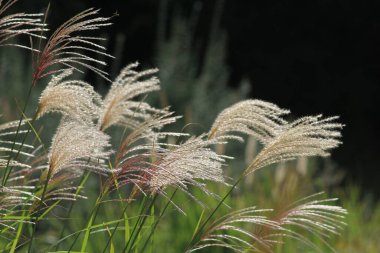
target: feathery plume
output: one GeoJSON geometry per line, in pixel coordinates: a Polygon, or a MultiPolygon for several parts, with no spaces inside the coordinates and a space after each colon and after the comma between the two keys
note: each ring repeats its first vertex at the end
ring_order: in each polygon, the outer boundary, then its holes
{"type": "Polygon", "coordinates": [[[31,211],[40,211],[45,208],[49,207],[46,202],[56,200],[74,200],[78,198],[86,198],[75,193],[78,188],[74,183],[77,178],[82,175],[84,170],[89,170],[101,174],[106,174],[110,172],[105,162],[111,153],[109,141],[110,137],[104,133],[98,130],[93,126],[82,125],[75,121],[71,121],[63,118],[52,140],[52,143],[47,158],[47,164],[38,166],[43,171],[40,178],[40,182],[44,184],[44,188],[37,192],[36,196],[40,197],[42,201],[34,201],[31,211]],[[43,204],[43,207],[39,207],[43,204]]]}
{"type": "Polygon", "coordinates": [[[236,139],[242,141],[242,138],[238,134],[246,134],[255,137],[263,144],[269,143],[278,133],[286,122],[281,117],[289,113],[290,111],[282,109],[275,105],[274,104],[259,100],[245,100],[223,110],[217,117],[213,124],[209,133],[209,138],[213,138],[220,137],[236,139]]]}
{"type": "Polygon", "coordinates": [[[331,205],[338,200],[336,198],[324,199],[317,199],[322,193],[318,193],[302,199],[292,204],[283,212],[275,217],[274,220],[281,226],[282,226],[285,232],[283,235],[296,239],[305,244],[318,250],[320,249],[305,236],[305,232],[313,234],[317,237],[327,246],[333,251],[336,252],[328,243],[326,240],[332,235],[339,235],[340,232],[346,224],[343,220],[347,214],[347,210],[339,206],[331,205]],[[302,229],[299,233],[294,228],[302,229]]]}
{"type": "Polygon", "coordinates": [[[204,139],[205,135],[202,135],[197,137],[193,137],[177,147],[173,149],[169,149],[154,162],[151,164],[152,168],[150,175],[149,188],[154,192],[160,192],[168,186],[175,186],[184,191],[187,192],[187,186],[192,185],[198,187],[207,193],[209,192],[205,189],[205,184],[199,181],[212,181],[222,183],[224,183],[224,179],[222,167],[228,157],[219,155],[209,147],[219,143],[219,141],[204,139]]]}
{"type": "Polygon", "coordinates": [[[133,101],[134,98],[160,89],[159,81],[155,76],[151,77],[151,75],[157,72],[157,69],[151,69],[140,72],[134,70],[138,65],[138,63],[128,65],[124,68],[116,79],[112,84],[110,89],[104,100],[99,119],[99,127],[102,131],[113,125],[118,125],[133,129],[134,129],[146,120],[152,117],[152,115],[166,114],[168,110],[163,110],[152,107],[147,103],[142,101],[133,101]]]}
{"type": "Polygon", "coordinates": [[[208,247],[225,247],[237,252],[274,252],[275,246],[279,244],[283,244],[282,237],[287,237],[297,240],[306,245],[314,248],[318,250],[318,247],[306,237],[304,232],[312,233],[333,250],[328,244],[326,240],[332,234],[338,234],[345,224],[343,220],[348,212],[341,207],[330,204],[337,199],[325,199],[319,200],[315,198],[322,193],[318,193],[302,199],[292,204],[284,211],[272,218],[259,214],[273,212],[273,210],[269,209],[258,210],[254,207],[250,207],[233,212],[214,221],[202,234],[199,238],[198,242],[190,248],[187,252],[193,252],[208,247]],[[298,232],[290,227],[296,227],[302,230],[298,232]]]}
{"type": "Polygon", "coordinates": [[[20,215],[24,208],[31,205],[33,200],[38,199],[31,191],[35,188],[32,186],[0,186],[0,227],[2,226],[14,231],[17,223],[34,223],[21,217],[20,215]]]}
{"type": "Polygon", "coordinates": [[[1,15],[5,12],[14,4],[18,1],[14,0],[5,1],[5,3],[1,0],[0,1],[0,46],[8,45],[31,49],[32,48],[27,47],[17,44],[5,44],[6,41],[16,36],[21,35],[26,35],[43,39],[45,37],[39,34],[47,30],[42,22],[41,17],[45,14],[41,13],[33,14],[19,13],[3,16],[1,15]]]}
{"type": "Polygon", "coordinates": [[[99,110],[99,106],[101,103],[101,97],[93,88],[90,84],[77,80],[73,80],[63,81],[63,79],[73,74],[73,69],[67,69],[58,75],[53,77],[40,96],[37,116],[40,117],[49,112],[58,112],[69,118],[88,125],[94,124],[94,120],[98,117],[99,110]]]}
{"type": "MultiPolygon", "coordinates": [[[[203,181],[212,181],[222,183],[226,182],[223,175],[222,166],[228,157],[219,155],[212,150],[210,146],[217,144],[221,141],[215,140],[209,140],[205,139],[206,135],[202,135],[197,137],[192,137],[185,142],[179,145],[173,144],[157,143],[135,146],[125,151],[123,159],[118,163],[114,177],[116,176],[118,185],[112,187],[118,187],[122,185],[131,183],[137,187],[143,194],[150,193],[158,193],[165,196],[165,189],[170,186],[176,187],[195,199],[188,190],[188,186],[194,186],[211,195],[214,195],[206,189],[206,185],[203,181]]],[[[114,178],[110,178],[109,185],[114,183],[114,178]]]]}
{"type": "Polygon", "coordinates": [[[30,192],[35,188],[32,186],[10,186],[6,187],[4,186],[0,186],[0,212],[3,216],[5,211],[6,213],[13,212],[11,213],[17,212],[17,207],[25,206],[30,205],[30,200],[31,200],[36,197],[30,192]]]}
{"type": "Polygon", "coordinates": [[[174,123],[181,116],[172,116],[173,112],[168,111],[164,114],[154,115],[150,118],[146,120],[139,125],[135,126],[133,130],[122,142],[116,155],[116,159],[115,163],[117,168],[120,161],[126,158],[127,153],[133,148],[138,141],[148,141],[149,145],[154,143],[155,146],[159,146],[161,145],[166,146],[166,143],[161,143],[160,140],[168,136],[178,137],[183,136],[189,136],[185,133],[167,132],[163,132],[159,131],[163,126],[174,123]]]}
{"type": "Polygon", "coordinates": [[[24,159],[22,164],[14,167],[18,167],[17,171],[13,169],[9,175],[9,179],[6,181],[11,184],[15,184],[29,186],[33,186],[39,181],[38,177],[45,168],[46,170],[47,155],[45,150],[44,150],[42,145],[40,145],[31,152],[32,157],[28,157],[24,159]]]}
{"type": "Polygon", "coordinates": [[[8,166],[13,167],[22,167],[27,168],[31,167],[25,164],[21,163],[20,163],[16,161],[12,160],[8,162],[8,159],[6,159],[0,158],[0,168],[4,168],[8,166]]]}
{"type": "Polygon", "coordinates": [[[156,131],[165,126],[163,125],[174,123],[179,116],[172,116],[173,112],[168,112],[165,114],[155,115],[143,122],[127,135],[119,147],[118,151],[116,152],[114,165],[116,169],[110,177],[106,184],[110,189],[121,187],[122,185],[131,184],[135,185],[142,193],[150,187],[147,187],[150,176],[150,171],[152,168],[149,161],[154,157],[156,158],[161,156],[165,153],[169,152],[169,149],[173,149],[179,146],[174,144],[171,145],[161,140],[167,137],[178,137],[189,136],[185,133],[167,132],[156,131]]]}
{"type": "MultiPolygon", "coordinates": [[[[11,155],[17,153],[25,157],[33,157],[33,154],[29,151],[35,147],[24,143],[23,144],[13,139],[16,132],[11,129],[18,127],[19,121],[11,121],[11,122],[0,124],[0,168],[13,167],[20,167],[29,168],[30,166],[24,163],[11,159],[10,158],[11,155]],[[22,151],[18,149],[22,147],[22,151]],[[16,147],[18,148],[12,148],[12,146],[16,147]]],[[[25,120],[22,120],[20,126],[25,125],[25,120]]],[[[27,130],[20,130],[19,133],[25,133],[27,130]]]]}
{"type": "Polygon", "coordinates": [[[249,207],[228,214],[214,221],[201,236],[198,242],[185,252],[189,253],[209,247],[223,247],[239,253],[247,252],[247,250],[258,252],[270,252],[271,246],[275,241],[269,237],[258,235],[252,227],[259,227],[271,230],[281,230],[281,228],[277,222],[269,220],[266,216],[262,215],[262,213],[266,213],[273,210],[269,209],[256,209],[256,207],[249,207]]]}
{"type": "Polygon", "coordinates": [[[89,52],[106,56],[112,58],[112,56],[104,52],[107,49],[98,43],[106,39],[99,37],[83,36],[82,32],[97,30],[103,27],[111,25],[109,17],[96,17],[99,11],[92,8],[90,8],[78,14],[67,21],[58,28],[51,36],[47,42],[42,52],[38,53],[36,66],[34,68],[33,78],[35,81],[45,76],[58,71],[56,70],[47,71],[47,69],[54,65],[61,64],[82,72],[80,69],[74,66],[88,68],[107,80],[107,73],[92,65],[94,64],[107,65],[104,61],[98,60],[93,57],[86,55],[85,53],[89,52]],[[80,32],[82,34],[76,34],[80,32]]]}
{"type": "Polygon", "coordinates": [[[51,178],[52,178],[61,171],[69,170],[70,173],[79,174],[84,169],[92,170],[92,171],[100,173],[107,173],[107,168],[105,168],[104,161],[107,160],[111,153],[109,141],[110,137],[109,136],[93,127],[79,124],[74,121],[65,121],[65,118],[58,128],[56,133],[53,138],[51,147],[48,156],[48,162],[51,178]]]}
{"type": "Polygon", "coordinates": [[[323,117],[319,115],[317,116],[310,116],[301,118],[291,123],[286,124],[282,128],[270,142],[266,144],[266,145],[247,168],[245,172],[246,175],[251,173],[256,170],[271,164],[286,161],[293,160],[299,157],[316,156],[328,156],[331,149],[336,147],[341,143],[339,139],[341,135],[340,131],[344,125],[335,122],[338,117],[321,118],[323,117]]]}

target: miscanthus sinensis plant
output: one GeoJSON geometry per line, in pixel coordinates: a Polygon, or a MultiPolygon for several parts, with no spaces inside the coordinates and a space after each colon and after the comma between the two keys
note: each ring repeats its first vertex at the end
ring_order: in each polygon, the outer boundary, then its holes
{"type": "Polygon", "coordinates": [[[337,117],[310,116],[288,121],[289,110],[280,108],[274,104],[260,100],[248,100],[237,103],[220,112],[209,131],[195,137],[185,132],[165,132],[165,126],[174,123],[179,118],[168,108],[156,108],[145,101],[147,95],[160,89],[159,81],[156,76],[158,69],[139,70],[139,63],[127,65],[113,81],[107,94],[103,96],[97,93],[91,84],[73,78],[73,72],[88,69],[109,80],[108,74],[96,66],[107,64],[97,59],[96,54],[112,58],[99,43],[103,39],[86,33],[110,25],[110,17],[98,17],[98,10],[88,9],[70,19],[53,32],[49,38],[43,37],[47,29],[42,14],[7,14],[8,10],[16,0],[0,1],[0,45],[28,48],[33,52],[33,73],[24,107],[20,110],[20,120],[0,124],[0,161],[1,177],[0,200],[0,243],[2,252],[87,252],[98,234],[103,234],[106,238],[94,252],[142,252],[146,251],[165,252],[159,245],[153,247],[152,237],[159,231],[158,224],[168,217],[167,209],[175,207],[176,214],[187,220],[187,211],[174,195],[183,194],[196,204],[205,207],[195,226],[188,228],[194,232],[175,252],[213,251],[220,246],[232,252],[274,252],[276,245],[284,243],[284,238],[291,238],[304,244],[305,248],[320,251],[309,235],[328,245],[328,238],[343,229],[346,210],[335,205],[337,199],[323,199],[320,194],[305,197],[272,216],[274,210],[258,208],[247,202],[247,207],[239,210],[228,209],[228,214],[219,212],[235,188],[249,175],[270,165],[303,157],[328,156],[330,151],[340,144],[340,131],[342,127],[337,117]],[[243,142],[246,136],[255,137],[264,147],[236,179],[226,176],[227,164],[233,157],[215,151],[216,145],[227,145],[232,141],[243,142]],[[61,115],[60,122],[50,143],[43,143],[39,130],[34,127],[40,119],[48,117],[50,112],[61,115]],[[26,115],[29,97],[43,77],[49,80],[39,99],[34,115],[26,115]],[[91,209],[81,213],[76,213],[76,202],[87,201],[90,194],[89,178],[95,179],[98,195],[91,209]],[[45,226],[60,220],[78,219],[84,220],[83,226],[78,230],[65,226],[54,231],[45,226]],[[18,35],[24,35],[41,40],[39,48],[17,44],[11,39],[18,35]],[[98,215],[104,206],[116,206],[119,215],[111,217],[98,215]],[[119,145],[112,145],[110,133],[119,129],[123,133],[118,141],[119,145]],[[210,185],[220,184],[227,191],[220,196],[210,185]],[[199,198],[199,192],[214,200],[209,203],[199,198]],[[55,240],[46,242],[48,234],[58,234],[55,240]],[[116,243],[115,238],[120,238],[120,234],[125,236],[116,243]]]}

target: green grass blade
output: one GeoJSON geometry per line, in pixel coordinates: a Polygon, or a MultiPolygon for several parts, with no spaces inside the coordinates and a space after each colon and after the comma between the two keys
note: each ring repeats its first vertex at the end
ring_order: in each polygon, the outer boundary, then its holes
{"type": "Polygon", "coordinates": [[[90,234],[91,228],[96,217],[97,211],[96,211],[94,212],[93,212],[87,225],[87,228],[84,230],[86,231],[82,243],[81,249],[81,253],[84,253],[86,249],[90,234]]]}
{"type": "Polygon", "coordinates": [[[112,235],[111,231],[110,231],[108,226],[104,225],[105,226],[108,233],[110,237],[110,253],[115,253],[115,247],[113,241],[111,237],[112,237],[112,235]]]}
{"type": "Polygon", "coordinates": [[[204,212],[205,214],[205,209],[203,209],[199,218],[196,226],[193,233],[192,237],[193,239],[195,235],[198,230],[200,225],[203,218],[204,212]]]}
{"type": "Polygon", "coordinates": [[[124,235],[125,245],[127,242],[130,237],[130,226],[128,217],[126,212],[124,212],[124,224],[125,230],[124,235]]]}
{"type": "Polygon", "coordinates": [[[42,140],[39,135],[37,130],[35,129],[30,121],[27,117],[24,112],[21,112],[23,117],[35,135],[35,136],[42,147],[44,147],[44,142],[43,144],[42,140]]]}
{"type": "Polygon", "coordinates": [[[12,246],[9,252],[12,253],[14,253],[18,244],[19,239],[21,235],[21,231],[22,233],[24,223],[20,223],[18,227],[17,233],[15,239],[14,238],[12,246]]]}
{"type": "MultiPolygon", "coordinates": [[[[145,242],[144,246],[142,248],[141,252],[144,252],[148,244],[151,237],[153,237],[155,230],[156,229],[158,224],[169,206],[172,201],[174,197],[177,192],[178,189],[175,189],[175,190],[168,201],[167,202],[164,208],[161,212],[159,216],[152,227],[151,231],[148,237],[145,242]]],[[[153,251],[153,248],[152,249],[153,251]]]]}
{"type": "Polygon", "coordinates": [[[42,219],[55,207],[62,201],[60,200],[57,201],[53,204],[47,209],[46,208],[45,212],[38,217],[37,220],[41,220],[42,219]]]}

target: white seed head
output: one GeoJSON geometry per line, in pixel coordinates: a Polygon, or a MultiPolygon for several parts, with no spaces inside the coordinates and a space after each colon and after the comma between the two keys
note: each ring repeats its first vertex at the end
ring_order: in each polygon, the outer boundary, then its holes
{"type": "Polygon", "coordinates": [[[93,127],[84,125],[81,125],[74,121],[63,121],[58,128],[56,133],[53,138],[51,147],[49,152],[48,159],[49,168],[51,171],[51,175],[53,176],[63,170],[81,171],[81,170],[86,169],[94,171],[99,173],[103,173],[107,171],[103,162],[108,159],[109,155],[111,154],[109,140],[109,136],[93,127]]]}
{"type": "Polygon", "coordinates": [[[124,68],[113,83],[107,95],[104,100],[99,117],[99,128],[104,130],[113,125],[117,125],[127,127],[133,129],[154,115],[166,114],[168,110],[163,110],[155,108],[143,101],[134,101],[138,96],[145,95],[149,93],[160,89],[159,80],[155,77],[151,75],[157,72],[157,69],[151,69],[140,72],[134,70],[138,65],[136,62],[135,64],[131,64],[124,68]]]}
{"type": "Polygon", "coordinates": [[[253,171],[271,164],[286,161],[293,160],[299,157],[320,156],[324,157],[329,155],[330,150],[336,147],[341,143],[340,139],[341,135],[340,131],[344,125],[336,122],[337,117],[322,118],[322,115],[317,116],[310,116],[301,118],[291,123],[286,124],[282,128],[270,142],[265,145],[263,150],[259,153],[246,170],[246,174],[252,173],[253,171]]]}
{"type": "MultiPolygon", "coordinates": [[[[152,143],[144,145],[138,145],[129,149],[124,153],[124,157],[117,164],[115,172],[119,186],[125,184],[134,184],[143,194],[150,193],[158,193],[166,197],[165,189],[170,186],[175,187],[197,200],[190,192],[188,186],[194,186],[209,195],[215,195],[206,188],[206,181],[211,181],[221,183],[225,182],[222,169],[225,160],[231,158],[219,155],[210,147],[219,143],[219,140],[207,140],[205,134],[197,137],[193,137],[181,144],[152,143]]],[[[111,178],[110,184],[115,180],[111,178]]]]}
{"type": "Polygon", "coordinates": [[[217,153],[209,147],[218,143],[213,140],[205,140],[203,135],[201,136],[191,138],[176,148],[167,150],[153,165],[153,168],[151,172],[151,178],[149,182],[149,187],[154,191],[159,191],[169,186],[176,186],[181,189],[186,190],[188,185],[195,185],[205,190],[204,185],[196,180],[201,180],[212,181],[222,183],[224,182],[222,167],[226,157],[217,154],[217,153]]]}
{"type": "Polygon", "coordinates": [[[259,141],[264,144],[269,143],[278,133],[286,122],[282,117],[290,112],[280,108],[274,104],[259,100],[245,100],[223,110],[217,117],[213,124],[209,133],[209,138],[224,137],[242,140],[238,134],[244,134],[255,137],[259,141]]]}
{"type": "Polygon", "coordinates": [[[40,117],[49,112],[58,112],[69,118],[77,121],[81,123],[92,125],[97,118],[99,113],[99,108],[101,101],[100,95],[96,92],[90,84],[77,80],[73,80],[63,81],[63,79],[73,74],[73,69],[67,69],[58,75],[53,77],[44,90],[41,95],[39,101],[38,116],[40,117]]]}
{"type": "Polygon", "coordinates": [[[55,65],[59,65],[75,69],[80,72],[83,72],[81,68],[89,69],[109,81],[107,72],[100,69],[95,65],[107,65],[104,61],[98,59],[94,56],[90,56],[89,53],[93,53],[107,57],[113,58],[114,57],[106,53],[106,48],[99,44],[106,39],[100,37],[84,36],[83,32],[96,30],[111,25],[109,17],[97,17],[99,10],[91,8],[81,12],[64,23],[57,29],[56,29],[47,42],[43,50],[38,55],[33,75],[34,80],[38,80],[45,76],[60,70],[51,70],[50,68],[55,65]]]}

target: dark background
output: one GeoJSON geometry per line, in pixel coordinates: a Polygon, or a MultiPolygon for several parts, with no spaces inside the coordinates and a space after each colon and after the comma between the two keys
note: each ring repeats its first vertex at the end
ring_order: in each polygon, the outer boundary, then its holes
{"type": "MultiPolygon", "coordinates": [[[[343,131],[343,145],[333,153],[333,158],[341,169],[345,169],[347,182],[354,181],[361,184],[376,196],[380,197],[380,151],[379,104],[380,8],[380,1],[327,0],[305,1],[268,0],[264,1],[225,0],[222,7],[221,27],[227,32],[227,63],[231,71],[230,85],[234,86],[244,77],[248,77],[252,84],[252,97],[270,101],[291,110],[297,116],[312,114],[339,115],[346,126],[343,131]]],[[[120,59],[124,64],[138,60],[147,65],[153,65],[159,0],[109,0],[87,1],[70,0],[58,1],[51,1],[51,9],[48,23],[52,29],[80,11],[90,7],[102,8],[102,15],[120,14],[113,20],[116,25],[106,29],[110,36],[111,52],[115,34],[119,32],[125,34],[125,48],[120,59]]],[[[200,14],[196,30],[196,45],[205,48],[208,42],[210,25],[215,7],[216,1],[173,1],[168,1],[168,12],[189,17],[195,8],[200,14]]],[[[14,8],[31,12],[44,10],[49,1],[21,0],[14,8]]]]}

